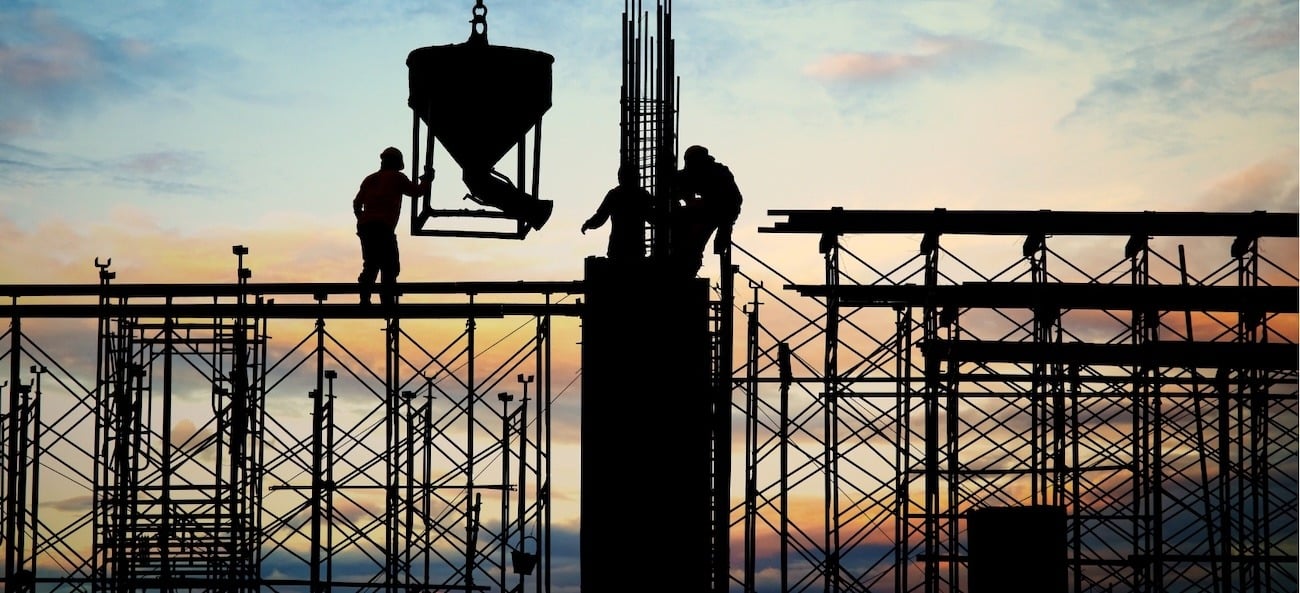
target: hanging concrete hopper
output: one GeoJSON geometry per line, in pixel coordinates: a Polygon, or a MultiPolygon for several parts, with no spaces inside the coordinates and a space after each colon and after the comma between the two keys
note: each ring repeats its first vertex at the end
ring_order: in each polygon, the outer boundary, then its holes
{"type": "MultiPolygon", "coordinates": [[[[409,72],[409,105],[418,120],[427,125],[430,163],[435,137],[462,170],[462,179],[470,193],[466,197],[520,223],[520,237],[530,229],[539,229],[549,219],[553,203],[537,198],[537,171],[533,170],[533,187],[527,192],[523,182],[528,173],[525,163],[527,133],[534,131],[534,170],[540,153],[540,123],[551,104],[553,55],[524,48],[491,45],[487,42],[485,13],[480,2],[475,11],[474,29],[465,43],[423,47],[410,52],[406,61],[409,72]],[[518,147],[517,184],[495,168],[513,147],[518,147]]],[[[429,212],[434,216],[467,212],[442,210],[429,212]]]]}

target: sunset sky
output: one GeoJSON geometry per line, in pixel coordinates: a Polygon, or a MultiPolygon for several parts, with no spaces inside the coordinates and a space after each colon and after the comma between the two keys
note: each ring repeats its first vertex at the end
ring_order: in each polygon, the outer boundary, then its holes
{"type": "MultiPolygon", "coordinates": [[[[772,222],[768,208],[879,208],[1295,211],[1297,207],[1297,2],[935,2],[678,0],[673,6],[681,94],[680,145],[703,144],[734,170],[746,198],[735,240],[777,263],[785,258],[777,240],[754,231],[772,222]]],[[[244,243],[257,281],[352,281],[359,265],[349,201],[385,146],[410,147],[405,57],[414,48],[465,41],[473,2],[36,2],[18,0],[0,4],[0,274],[4,282],[95,282],[93,259],[112,257],[121,281],[225,281],[234,272],[229,246],[244,243]]],[[[582,236],[578,229],[616,178],[622,2],[487,1],[490,42],[539,50],[554,55],[553,106],[544,119],[541,195],[557,205],[549,224],[523,241],[403,237],[404,280],[579,279],[583,256],[603,254],[606,228],[582,236]]],[[[458,170],[444,154],[435,188],[461,193],[458,170]]]]}
{"type": "MultiPolygon", "coordinates": [[[[816,251],[790,250],[780,238],[756,231],[773,223],[772,209],[1025,209],[1297,212],[1299,80],[1296,1],[1085,1],[676,0],[673,11],[680,90],[680,145],[703,144],[733,171],[746,198],[734,240],[779,269],[819,266],[816,251]]],[[[406,55],[418,47],[462,42],[469,36],[472,0],[107,1],[0,1],[0,283],[95,283],[94,259],[112,258],[119,282],[230,282],[235,278],[231,245],[248,245],[255,282],[352,282],[360,265],[350,200],[386,145],[410,150],[406,55]]],[[[580,235],[579,228],[617,178],[622,1],[487,0],[490,43],[545,51],[555,56],[552,107],[543,120],[541,197],[555,201],[555,212],[546,226],[522,241],[400,236],[404,281],[581,280],[584,256],[604,254],[608,227],[580,235]]],[[[462,194],[459,170],[442,154],[435,191],[462,194]]],[[[889,248],[915,251],[915,241],[889,248]]]]}

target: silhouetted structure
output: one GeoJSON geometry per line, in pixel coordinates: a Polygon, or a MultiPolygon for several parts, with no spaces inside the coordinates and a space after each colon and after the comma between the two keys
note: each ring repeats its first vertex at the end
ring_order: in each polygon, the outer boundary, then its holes
{"type": "Polygon", "coordinates": [[[671,246],[670,220],[672,200],[667,195],[677,168],[678,80],[675,71],[675,44],[672,33],[671,0],[657,0],[653,19],[643,8],[641,0],[625,0],[623,16],[620,100],[620,167],[630,167],[636,171],[641,187],[655,197],[652,214],[647,222],[646,237],[648,254],[655,258],[667,258],[671,246]]]}
{"type": "Polygon", "coordinates": [[[456,208],[436,207],[429,201],[411,204],[411,235],[522,239],[532,230],[542,228],[552,214],[553,202],[540,199],[541,119],[551,105],[553,55],[528,49],[488,44],[486,10],[482,0],[477,0],[473,12],[470,38],[463,43],[424,47],[411,51],[407,59],[409,74],[409,106],[413,113],[413,165],[419,162],[421,122],[425,123],[425,167],[433,167],[435,142],[440,143],[462,170],[462,179],[469,192],[463,198],[487,208],[456,208]],[[510,219],[516,223],[512,230],[428,226],[455,219],[510,219]],[[516,150],[516,175],[514,181],[494,168],[513,146],[516,150]],[[533,143],[530,187],[527,140],[530,130],[533,143]]]}
{"type": "Polygon", "coordinates": [[[676,167],[676,101],[670,2],[659,2],[653,18],[636,1],[625,3],[621,95],[620,174],[629,174],[625,186],[639,176],[641,188],[651,197],[653,209],[640,238],[648,243],[648,259],[628,257],[636,245],[626,234],[618,242],[618,257],[611,242],[610,258],[588,258],[583,272],[587,299],[583,322],[583,448],[581,561],[583,590],[599,591],[624,589],[639,579],[628,558],[663,557],[662,542],[668,542],[674,559],[656,568],[656,575],[667,587],[725,592],[729,586],[730,418],[727,396],[730,382],[730,277],[724,273],[722,299],[711,301],[706,281],[682,270],[676,250],[673,191],[676,167]],[[643,486],[610,481],[609,462],[641,468],[650,480],[643,486]],[[632,523],[659,531],[655,537],[629,536],[632,523]]]}
{"type": "Polygon", "coordinates": [[[1019,507],[988,507],[970,510],[967,514],[969,593],[1002,593],[1016,591],[1043,593],[1062,593],[1069,591],[1067,565],[1066,508],[1059,506],[1023,506],[1019,507]]]}
{"type": "Polygon", "coordinates": [[[735,569],[717,590],[965,591],[979,566],[978,509],[1064,508],[1067,590],[1292,590],[1298,580],[1288,546],[1297,537],[1297,287],[1296,272],[1264,257],[1260,244],[1295,249],[1296,214],[785,210],[766,232],[820,238],[827,282],[768,289],[767,265],[739,244],[734,272],[754,295],[743,304],[743,356],[726,357],[724,299],[703,279],[627,278],[606,258],[589,258],[586,282],[402,284],[394,321],[355,303],[356,284],[252,284],[239,246],[237,285],[119,285],[105,263],[99,285],[0,285],[6,407],[0,419],[5,579],[14,586],[139,590],[159,587],[229,591],[384,587],[550,591],[551,354],[553,323],[582,320],[584,456],[589,438],[649,483],[631,484],[583,474],[584,580],[628,583],[645,577],[627,566],[629,554],[647,552],[635,528],[658,525],[693,560],[706,548],[709,564],[673,563],[684,581],[716,578],[715,566],[735,569]],[[88,370],[51,354],[46,337],[67,343],[64,321],[98,320],[88,370]],[[1111,257],[1065,260],[1059,248],[1078,238],[1114,242],[1111,257]],[[890,262],[878,244],[895,233],[922,237],[915,254],[890,262]],[[741,492],[722,488],[728,451],[742,458],[741,492]],[[531,326],[515,351],[489,360],[486,346],[517,332],[531,326]],[[741,566],[719,557],[718,527],[740,545],[741,566]],[[722,419],[743,427],[741,450],[727,449],[722,419]],[[65,511],[68,493],[91,493],[91,506],[65,511]],[[1004,260],[970,240],[982,237],[1006,251],[1004,260]],[[515,558],[538,561],[531,575],[515,571],[515,558]],[[1196,258],[1186,258],[1178,237],[1195,238],[1196,258]],[[349,344],[346,328],[359,322],[369,331],[349,344]],[[872,255],[863,259],[849,248],[861,236],[872,255]],[[703,459],[666,452],[709,448],[703,459]],[[584,295],[581,305],[551,295],[584,295]]]}
{"type": "Polygon", "coordinates": [[[398,285],[407,298],[387,312],[356,303],[356,284],[253,284],[242,260],[248,249],[236,245],[239,284],[172,285],[118,284],[105,263],[99,285],[5,285],[1,316],[11,320],[0,357],[9,368],[8,405],[0,423],[3,435],[5,579],[15,586],[29,570],[38,589],[258,591],[288,588],[331,589],[549,590],[552,379],[550,373],[552,319],[577,318],[575,304],[560,302],[581,288],[579,283],[431,283],[398,285]],[[85,340],[91,365],[52,357],[39,334],[60,319],[98,319],[97,340],[85,340]],[[490,356],[491,346],[516,349],[507,356],[490,356]],[[289,339],[274,347],[271,335],[289,339]],[[90,504],[68,504],[86,496],[90,504]]]}
{"type": "Polygon", "coordinates": [[[796,308],[741,269],[752,290],[744,369],[731,400],[746,409],[746,484],[753,485],[736,509],[734,534],[747,542],[741,587],[787,591],[812,585],[829,590],[966,591],[967,562],[976,562],[968,511],[979,508],[1065,508],[1067,590],[1230,591],[1291,590],[1297,587],[1296,559],[1288,547],[1297,535],[1297,303],[1300,299],[1294,260],[1269,260],[1260,245],[1293,254],[1299,217],[1294,213],[829,210],[771,210],[781,220],[762,232],[815,237],[824,260],[824,284],[785,284],[814,305],[796,308]],[[879,246],[895,234],[920,237],[917,251],[895,258],[879,246]],[[806,321],[773,336],[759,317],[794,315],[806,321]],[[758,542],[782,541],[776,558],[758,542]],[[793,511],[825,507],[817,518],[793,511]],[[1177,240],[1189,238],[1193,258],[1177,240]],[[762,580],[763,567],[779,576],[762,580]]]}
{"type": "Polygon", "coordinates": [[[582,590],[624,590],[629,584],[647,576],[637,558],[654,564],[654,581],[680,589],[710,590],[713,556],[713,417],[710,304],[706,279],[681,277],[675,270],[654,260],[641,265],[628,265],[613,260],[593,257],[586,259],[582,342],[583,346],[581,523],[582,590]]]}

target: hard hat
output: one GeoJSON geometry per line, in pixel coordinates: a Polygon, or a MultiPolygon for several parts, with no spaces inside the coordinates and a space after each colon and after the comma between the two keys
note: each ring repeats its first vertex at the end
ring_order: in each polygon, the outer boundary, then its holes
{"type": "Polygon", "coordinates": [[[400,161],[403,159],[403,155],[399,149],[390,146],[383,150],[380,155],[381,160],[395,160],[400,161]]]}
{"type": "Polygon", "coordinates": [[[699,145],[693,145],[686,149],[683,158],[685,163],[689,163],[699,161],[712,160],[708,152],[707,148],[699,145]]]}

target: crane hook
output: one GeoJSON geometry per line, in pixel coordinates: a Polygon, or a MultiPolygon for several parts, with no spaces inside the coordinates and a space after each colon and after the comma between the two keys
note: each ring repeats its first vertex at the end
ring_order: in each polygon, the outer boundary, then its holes
{"type": "Polygon", "coordinates": [[[488,29],[486,19],[487,9],[482,0],[476,0],[476,3],[472,10],[471,29],[471,33],[468,42],[488,44],[487,33],[488,29]]]}

